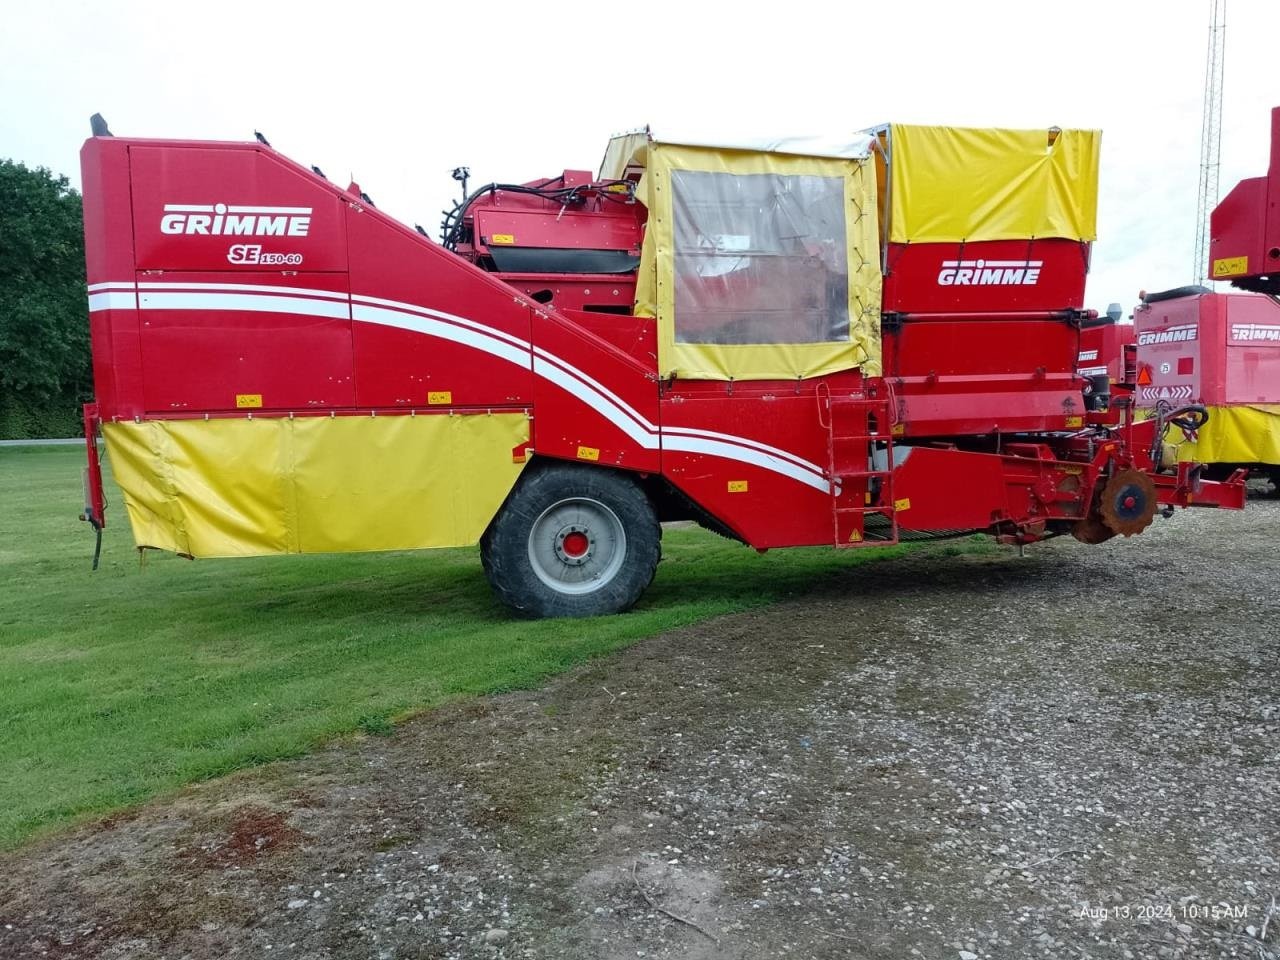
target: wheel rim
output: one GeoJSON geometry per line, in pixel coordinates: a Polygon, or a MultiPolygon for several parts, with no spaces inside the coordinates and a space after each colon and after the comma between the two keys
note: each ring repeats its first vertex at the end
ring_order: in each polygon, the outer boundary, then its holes
{"type": "Polygon", "coordinates": [[[622,523],[614,511],[602,502],[588,498],[567,498],[550,506],[535,520],[530,531],[528,552],[533,572],[548,587],[563,594],[578,595],[594,592],[609,584],[620,571],[626,556],[626,536],[622,523]]]}

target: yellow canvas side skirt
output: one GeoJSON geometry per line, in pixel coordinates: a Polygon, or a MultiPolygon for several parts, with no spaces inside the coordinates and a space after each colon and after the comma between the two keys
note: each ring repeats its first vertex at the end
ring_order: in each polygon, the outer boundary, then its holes
{"type": "Polygon", "coordinates": [[[1255,463],[1280,465],[1280,405],[1260,404],[1247,406],[1215,406],[1209,408],[1209,420],[1193,442],[1185,440],[1180,430],[1171,426],[1166,433],[1166,442],[1176,448],[1178,461],[1196,461],[1206,463],[1255,463]]]}
{"type": "Polygon", "coordinates": [[[473,415],[359,416],[125,422],[104,424],[103,432],[114,477],[122,490],[136,544],[197,557],[388,550],[460,546],[476,543],[524,468],[520,449],[529,439],[529,421],[523,412],[473,415]]]}

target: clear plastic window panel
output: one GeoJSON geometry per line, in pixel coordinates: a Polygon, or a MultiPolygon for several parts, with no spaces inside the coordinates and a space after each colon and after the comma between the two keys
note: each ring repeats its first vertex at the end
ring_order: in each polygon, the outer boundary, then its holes
{"type": "Polygon", "coordinates": [[[675,319],[674,326],[676,342],[715,344],[790,344],[849,341],[850,336],[848,260],[843,178],[800,175],[741,175],[693,171],[673,171],[675,319]]]}

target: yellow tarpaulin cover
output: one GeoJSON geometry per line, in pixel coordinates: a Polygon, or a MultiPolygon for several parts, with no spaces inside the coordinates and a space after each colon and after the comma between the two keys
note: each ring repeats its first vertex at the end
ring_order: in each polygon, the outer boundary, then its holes
{"type": "Polygon", "coordinates": [[[967,242],[1036,238],[1060,238],[1095,241],[1101,131],[1091,130],[1006,130],[892,124],[879,133],[889,155],[889,240],[894,243],[967,242]]]}
{"type": "Polygon", "coordinates": [[[650,210],[637,283],[636,314],[658,318],[659,374],[686,379],[744,380],[808,378],[859,367],[868,375],[880,374],[880,274],[874,165],[868,158],[823,157],[634,141],[632,161],[646,167],[639,194],[650,210]]]}
{"type": "Polygon", "coordinates": [[[1167,428],[1166,442],[1176,447],[1178,460],[1209,463],[1248,464],[1256,463],[1280,465],[1280,405],[1255,405],[1251,406],[1217,406],[1209,408],[1209,420],[1193,442],[1185,440],[1181,431],[1175,427],[1167,428]]]}
{"type": "Polygon", "coordinates": [[[103,432],[113,474],[122,489],[136,544],[197,557],[387,550],[470,545],[476,542],[512,487],[524,464],[513,462],[512,451],[528,440],[528,420],[522,412],[490,415],[366,416],[125,422],[104,424],[103,432]]]}

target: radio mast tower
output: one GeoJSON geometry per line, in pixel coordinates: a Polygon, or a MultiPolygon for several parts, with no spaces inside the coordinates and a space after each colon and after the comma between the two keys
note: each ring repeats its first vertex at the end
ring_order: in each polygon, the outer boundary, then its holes
{"type": "Polygon", "coordinates": [[[1205,77],[1202,121],[1201,154],[1193,276],[1196,283],[1205,284],[1210,276],[1207,262],[1210,236],[1210,215],[1219,198],[1219,175],[1220,159],[1226,0],[1209,0],[1211,11],[1205,77]]]}

